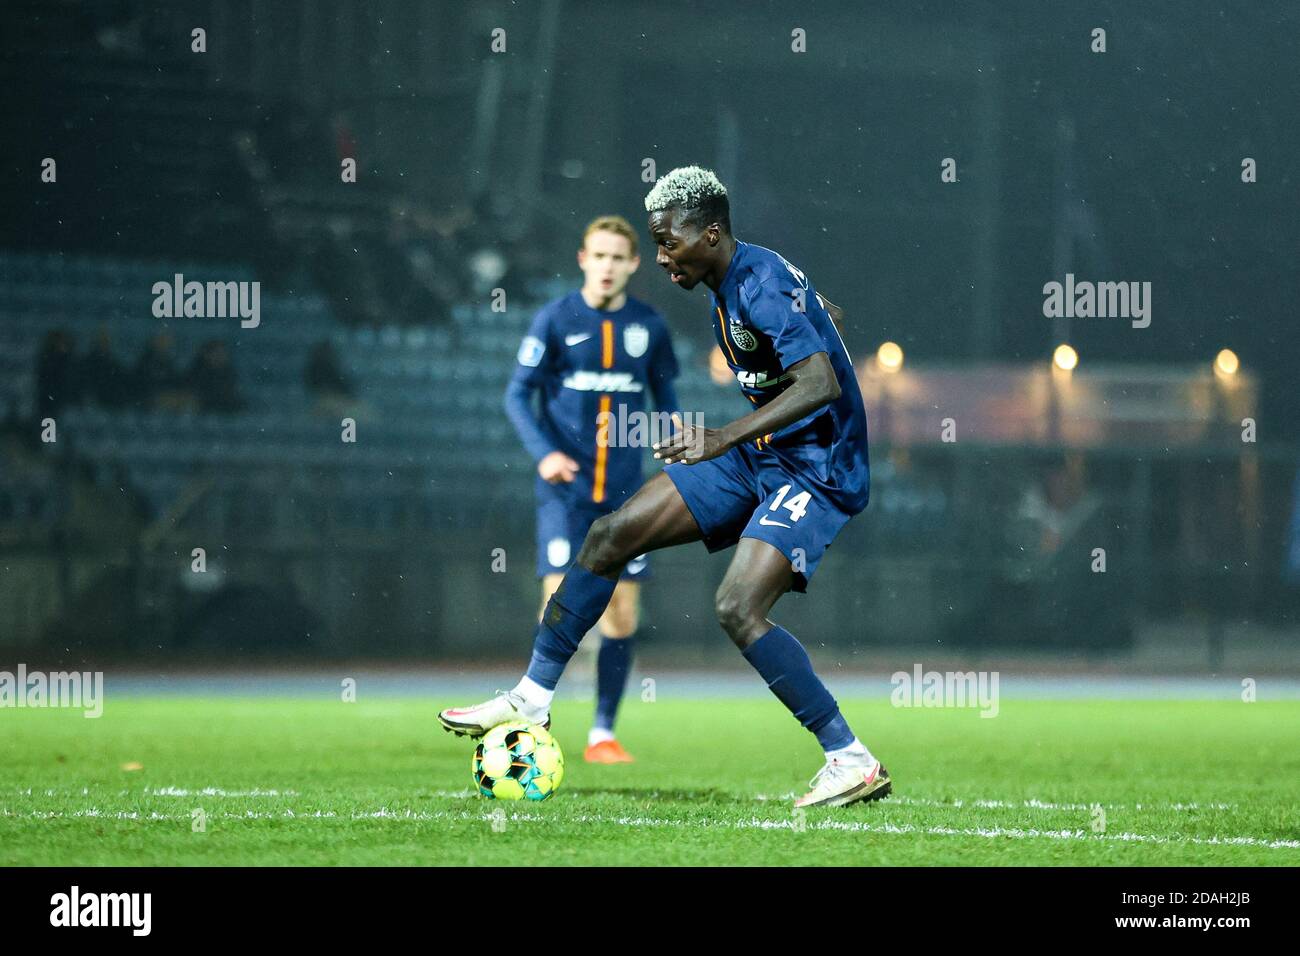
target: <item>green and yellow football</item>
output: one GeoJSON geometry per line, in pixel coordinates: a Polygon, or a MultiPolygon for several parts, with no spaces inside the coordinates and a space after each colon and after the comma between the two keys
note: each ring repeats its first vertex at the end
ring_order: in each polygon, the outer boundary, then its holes
{"type": "Polygon", "coordinates": [[[478,793],[487,798],[509,800],[524,799],[538,801],[548,799],[561,784],[564,772],[563,754],[558,744],[549,732],[539,725],[523,722],[510,722],[493,727],[477,746],[472,757],[472,774],[478,793]]]}

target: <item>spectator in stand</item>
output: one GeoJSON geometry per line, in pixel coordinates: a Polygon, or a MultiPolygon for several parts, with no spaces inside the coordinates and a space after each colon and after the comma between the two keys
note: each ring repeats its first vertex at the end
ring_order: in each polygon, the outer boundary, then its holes
{"type": "Polygon", "coordinates": [[[186,387],[176,363],[173,336],[167,332],[159,332],[150,339],[136,366],[134,373],[137,397],[140,406],[146,409],[162,408],[171,409],[183,408],[192,404],[192,397],[186,387]]]}
{"type": "Polygon", "coordinates": [[[62,330],[52,330],[46,336],[42,347],[37,357],[35,381],[36,385],[35,407],[38,419],[55,416],[61,409],[74,402],[78,397],[76,372],[72,340],[68,333],[62,330]]]}
{"type": "Polygon", "coordinates": [[[240,394],[235,370],[231,362],[228,348],[223,340],[214,339],[203,343],[191,364],[188,374],[189,384],[199,411],[206,413],[229,414],[240,411],[246,407],[246,403],[240,394]]]}
{"type": "Polygon", "coordinates": [[[354,388],[341,367],[337,353],[330,340],[323,340],[313,345],[304,374],[304,383],[307,391],[315,400],[314,410],[317,414],[331,418],[342,415],[358,418],[369,412],[369,404],[357,399],[354,388]]]}
{"type": "Polygon", "coordinates": [[[106,327],[100,327],[91,350],[84,355],[79,364],[79,377],[83,396],[89,402],[107,408],[121,408],[130,403],[133,397],[131,380],[127,368],[118,361],[112,349],[110,336],[106,327]]]}

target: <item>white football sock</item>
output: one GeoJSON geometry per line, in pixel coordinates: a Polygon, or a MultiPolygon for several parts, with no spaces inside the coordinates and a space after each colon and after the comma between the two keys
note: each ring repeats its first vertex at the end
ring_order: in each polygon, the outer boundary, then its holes
{"type": "Polygon", "coordinates": [[[547,713],[555,692],[543,687],[525,675],[512,691],[521,697],[529,707],[540,713],[547,713]]]}
{"type": "Polygon", "coordinates": [[[588,747],[602,742],[615,739],[614,733],[608,729],[594,727],[590,729],[588,736],[588,747]]]}
{"type": "Polygon", "coordinates": [[[828,760],[837,759],[845,763],[862,763],[869,764],[874,762],[874,758],[864,744],[855,737],[849,745],[843,748],[825,751],[828,760]]]}

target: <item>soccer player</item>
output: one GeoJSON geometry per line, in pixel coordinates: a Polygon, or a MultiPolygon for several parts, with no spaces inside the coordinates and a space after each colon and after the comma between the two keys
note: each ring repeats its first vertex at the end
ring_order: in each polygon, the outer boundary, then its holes
{"type": "Polygon", "coordinates": [[[703,281],[712,291],[714,333],[753,411],[720,429],[685,426],[657,446],[656,456],[668,464],[620,508],[592,525],[576,561],[545,608],[527,673],[513,690],[476,706],[443,710],[439,719],[448,729],[475,737],[507,719],[547,723],[554,688],[584,631],[603,613],[621,569],[635,555],[699,539],[711,552],[735,545],[736,552],[716,596],[716,613],[722,627],[782,703],[815,736],[825,753],[825,762],[795,806],[843,805],[887,796],[892,786],[885,768],[856,737],[795,636],[766,617],[777,600],[788,590],[804,591],[824,553],[844,524],[868,504],[869,471],[865,412],[851,361],[826,307],[805,275],[773,251],[737,240],[731,233],[728,192],[711,171],[692,166],[672,170],[648,193],[649,230],[658,247],[657,260],[677,286],[690,290],[703,281]]]}
{"type": "MultiPolygon", "coordinates": [[[[676,415],[680,411],[672,382],[679,372],[669,332],[659,313],[626,294],[627,283],[639,265],[637,234],[626,218],[605,215],[589,223],[576,259],[584,275],[583,287],[542,307],[518,351],[518,364],[506,392],[505,408],[524,445],[536,463],[538,569],[544,610],[595,520],[616,510],[641,486],[644,448],[620,444],[620,437],[649,433],[647,428],[636,429],[636,415],[644,415],[646,390],[652,394],[657,415],[676,415]],[[533,410],[533,391],[541,391],[540,415],[533,410]]],[[[616,763],[633,761],[614,735],[614,723],[633,658],[639,619],[639,587],[649,573],[646,554],[637,554],[617,569],[618,581],[598,622],[601,641],[596,660],[596,711],[584,757],[589,762],[616,763]]]]}

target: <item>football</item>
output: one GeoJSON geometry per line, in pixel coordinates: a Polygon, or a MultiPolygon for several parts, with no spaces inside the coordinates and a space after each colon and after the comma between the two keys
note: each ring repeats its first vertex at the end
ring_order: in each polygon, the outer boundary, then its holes
{"type": "Polygon", "coordinates": [[[475,749],[472,759],[472,770],[475,786],[480,795],[491,799],[540,801],[548,798],[559,788],[564,772],[563,752],[550,733],[539,725],[523,722],[512,722],[496,726],[489,731],[475,749]]]}

